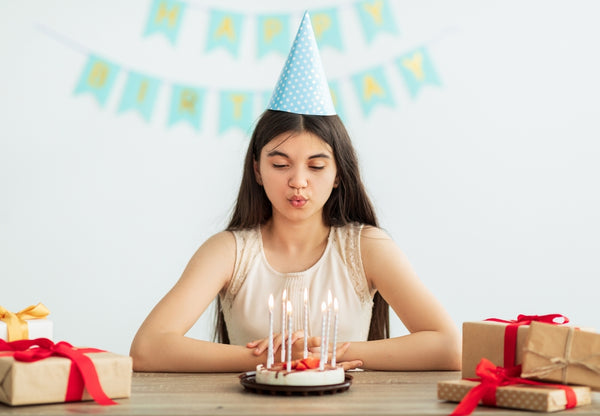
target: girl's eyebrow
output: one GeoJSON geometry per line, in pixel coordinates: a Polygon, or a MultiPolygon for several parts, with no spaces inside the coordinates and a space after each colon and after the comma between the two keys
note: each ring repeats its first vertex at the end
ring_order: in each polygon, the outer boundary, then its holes
{"type": "MultiPolygon", "coordinates": [[[[285,158],[289,158],[289,156],[283,152],[277,150],[273,150],[267,153],[267,157],[280,156],[285,158]]],[[[332,158],[327,154],[323,153],[317,153],[319,154],[312,155],[307,158],[309,159],[313,159],[324,158],[328,159],[332,158]]]]}
{"type": "Polygon", "coordinates": [[[267,153],[267,157],[280,156],[287,158],[289,158],[290,157],[286,154],[280,151],[276,150],[272,150],[267,153]]]}

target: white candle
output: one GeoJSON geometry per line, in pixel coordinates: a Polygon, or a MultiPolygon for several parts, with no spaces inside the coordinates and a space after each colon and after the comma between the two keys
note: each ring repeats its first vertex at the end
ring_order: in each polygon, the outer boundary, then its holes
{"type": "Polygon", "coordinates": [[[339,307],[338,303],[337,298],[334,298],[333,302],[334,312],[334,326],[333,333],[332,354],[332,358],[331,363],[332,367],[336,367],[336,346],[337,342],[338,320],[338,311],[339,307]]]}
{"type": "Polygon", "coordinates": [[[320,351],[321,349],[320,357],[319,368],[322,372],[324,369],[325,362],[326,360],[324,356],[324,345],[326,330],[325,331],[326,321],[326,303],[322,301],[321,309],[322,315],[321,338],[321,344],[320,351]]]}
{"type": "Polygon", "coordinates": [[[326,330],[325,357],[325,364],[327,363],[328,359],[328,350],[330,342],[330,332],[331,318],[332,296],[331,291],[328,291],[327,308],[327,317],[326,330]]]}
{"type": "Polygon", "coordinates": [[[308,356],[308,290],[306,287],[304,290],[304,323],[303,327],[304,333],[304,339],[303,358],[307,358],[308,356]]]}
{"type": "Polygon", "coordinates": [[[267,364],[267,368],[271,368],[274,362],[273,343],[273,326],[274,322],[273,315],[273,311],[274,301],[273,294],[270,294],[268,302],[269,310],[269,330],[268,351],[267,364]]]}
{"type": "Polygon", "coordinates": [[[287,291],[285,288],[282,295],[282,312],[281,317],[282,315],[281,324],[281,363],[285,362],[285,343],[286,313],[286,307],[287,291]]]}
{"type": "Polygon", "coordinates": [[[292,305],[290,301],[287,301],[287,306],[288,328],[288,335],[287,358],[287,371],[291,371],[292,351],[292,305]]]}

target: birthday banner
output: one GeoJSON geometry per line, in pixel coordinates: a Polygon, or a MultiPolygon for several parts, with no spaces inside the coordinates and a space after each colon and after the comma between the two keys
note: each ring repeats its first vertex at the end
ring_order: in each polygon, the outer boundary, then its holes
{"type": "MultiPolygon", "coordinates": [[[[208,24],[206,36],[206,51],[222,48],[230,53],[235,57],[239,57],[241,41],[248,35],[243,31],[247,20],[254,19],[256,29],[255,40],[257,57],[262,57],[272,52],[286,56],[288,52],[294,28],[291,23],[295,15],[290,13],[278,14],[245,14],[228,10],[202,7],[202,11],[208,15],[208,24]]],[[[174,45],[176,44],[184,18],[190,24],[194,24],[194,14],[188,17],[190,9],[201,8],[197,4],[174,0],[152,0],[143,36],[158,34],[164,36],[174,45]]],[[[373,42],[379,34],[386,33],[397,35],[399,31],[389,4],[389,0],[363,0],[352,4],[367,43],[373,42]]],[[[339,15],[343,6],[310,10],[311,20],[319,47],[329,46],[343,52],[344,48],[339,15]]]]}
{"type": "MultiPolygon", "coordinates": [[[[196,130],[201,130],[202,120],[206,98],[210,94],[214,94],[218,102],[218,132],[222,133],[234,127],[247,131],[260,113],[266,109],[272,93],[271,89],[262,91],[217,89],[208,86],[179,84],[157,78],[146,73],[123,70],[121,65],[95,54],[90,54],[74,90],[75,95],[87,93],[92,95],[101,107],[104,107],[110,94],[120,94],[117,112],[135,111],[139,113],[146,122],[151,121],[160,88],[170,88],[168,108],[167,126],[171,126],[178,123],[186,123],[196,130]],[[115,91],[115,80],[121,71],[127,77],[122,91],[115,91]]],[[[359,103],[363,114],[368,117],[378,106],[397,107],[398,98],[393,95],[388,78],[390,73],[387,69],[390,65],[405,83],[410,98],[415,99],[425,85],[442,85],[426,47],[422,46],[393,58],[392,64],[381,64],[349,75],[353,91],[359,103]]],[[[334,105],[339,116],[345,119],[345,109],[343,103],[348,101],[343,95],[340,85],[346,79],[330,79],[329,86],[334,105]]]]}
{"type": "MultiPolygon", "coordinates": [[[[216,112],[217,133],[221,134],[233,128],[238,128],[247,133],[258,116],[267,108],[272,92],[272,86],[263,90],[232,90],[225,87],[221,89],[209,84],[194,85],[163,78],[142,70],[132,70],[124,62],[115,62],[90,50],[80,47],[87,59],[74,90],[74,95],[91,94],[103,109],[111,95],[118,99],[116,113],[137,112],[147,123],[156,117],[157,100],[169,100],[159,108],[166,108],[165,123],[168,127],[183,123],[198,131],[204,130],[207,105],[216,112]],[[115,82],[121,76],[124,82],[115,82]]],[[[441,86],[440,80],[426,44],[395,56],[387,56],[384,63],[375,64],[360,71],[328,80],[331,95],[338,115],[344,120],[349,101],[347,94],[353,94],[363,115],[367,117],[380,107],[396,108],[401,100],[391,87],[389,76],[398,76],[411,99],[415,99],[426,85],[441,86]]],[[[208,17],[205,51],[224,49],[237,57],[240,52],[240,39],[249,36],[243,31],[249,19],[256,19],[256,51],[259,58],[274,52],[286,57],[292,42],[297,18],[294,13],[264,14],[246,14],[227,10],[203,8],[208,17]]],[[[310,10],[311,20],[319,48],[327,46],[343,51],[345,47],[340,29],[342,23],[339,18],[341,7],[352,7],[367,42],[371,42],[381,33],[397,35],[399,31],[388,0],[363,0],[350,5],[310,10]]],[[[194,3],[176,0],[152,0],[143,35],[159,34],[176,44],[182,24],[194,24],[188,11],[199,6],[194,3]]]]}

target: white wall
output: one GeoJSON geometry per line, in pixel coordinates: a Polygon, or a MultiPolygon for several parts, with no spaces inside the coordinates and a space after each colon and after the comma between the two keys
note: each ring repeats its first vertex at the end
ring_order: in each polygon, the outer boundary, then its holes
{"type": "MultiPolygon", "coordinates": [[[[346,106],[347,124],[360,155],[364,177],[384,226],[406,252],[424,281],[442,301],[457,323],[491,317],[514,318],[518,314],[564,313],[579,325],[600,328],[597,304],[598,254],[600,250],[599,139],[600,57],[598,51],[600,5],[594,1],[391,1],[401,32],[398,37],[383,35],[367,46],[348,1],[251,2],[231,1],[194,2],[175,47],[160,36],[142,37],[150,1],[0,1],[0,305],[15,311],[40,301],[50,308],[57,339],[127,354],[134,333],[152,307],[176,281],[190,256],[204,239],[224,226],[236,192],[248,134],[237,129],[219,135],[214,105],[208,106],[200,133],[184,125],[166,127],[167,89],[162,89],[153,118],[148,123],[133,112],[118,114],[116,108],[125,77],[120,78],[105,108],[100,108],[90,95],[72,95],[89,53],[103,54],[122,65],[174,81],[226,88],[272,88],[285,58],[279,57],[254,58],[249,40],[239,59],[223,51],[204,53],[205,4],[247,13],[275,11],[299,13],[293,32],[303,9],[328,5],[343,9],[345,51],[321,50],[328,76],[342,79],[359,70],[383,63],[415,46],[426,43],[444,86],[427,88],[413,101],[396,73],[389,76],[398,103],[394,108],[380,107],[369,116],[363,116],[350,92],[346,106]]],[[[207,339],[211,319],[206,313],[190,333],[207,339]]],[[[403,333],[401,323],[393,321],[394,333],[403,333]]]]}

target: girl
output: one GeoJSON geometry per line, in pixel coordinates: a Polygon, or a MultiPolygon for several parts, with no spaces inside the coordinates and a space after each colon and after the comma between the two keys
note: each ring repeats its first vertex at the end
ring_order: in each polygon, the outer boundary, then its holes
{"type": "MultiPolygon", "coordinates": [[[[337,361],[347,369],[359,367],[374,370],[460,370],[460,338],[458,329],[443,308],[418,278],[404,255],[387,234],[379,228],[375,214],[360,177],[357,158],[346,130],[338,116],[305,115],[267,109],[258,122],[247,149],[241,186],[231,220],[226,230],[211,237],[194,254],[178,282],[155,307],[141,326],[132,343],[131,354],[135,371],[234,372],[253,370],[258,363],[266,364],[269,321],[267,298],[271,292],[277,300],[283,291],[295,310],[292,359],[302,358],[305,335],[311,356],[321,356],[320,328],[321,314],[320,306],[329,291],[339,300],[339,343],[328,348],[336,348],[337,361]],[[184,336],[216,296],[218,301],[217,343],[194,339],[184,336]],[[389,338],[389,305],[411,333],[399,337],[389,338]],[[303,292],[308,292],[310,317],[307,335],[302,330],[303,292]]],[[[276,361],[282,341],[282,333],[273,336],[276,361]]]]}

